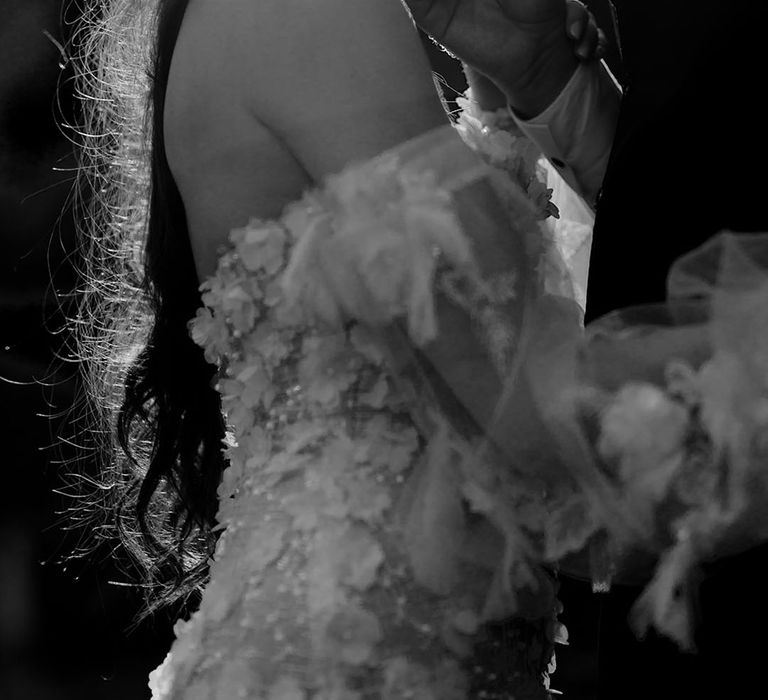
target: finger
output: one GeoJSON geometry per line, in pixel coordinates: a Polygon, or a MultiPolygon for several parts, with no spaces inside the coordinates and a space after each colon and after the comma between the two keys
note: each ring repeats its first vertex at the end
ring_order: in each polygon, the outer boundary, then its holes
{"type": "Polygon", "coordinates": [[[608,49],[608,40],[602,29],[598,29],[598,43],[595,56],[598,59],[603,58],[606,56],[608,49]]]}
{"type": "Polygon", "coordinates": [[[582,3],[577,0],[566,0],[566,27],[567,35],[572,39],[577,42],[582,38],[584,32],[590,21],[590,13],[582,3]]]}
{"type": "Polygon", "coordinates": [[[599,38],[598,29],[595,23],[591,21],[587,24],[583,34],[576,47],[576,55],[583,61],[587,61],[595,58],[599,38]]]}

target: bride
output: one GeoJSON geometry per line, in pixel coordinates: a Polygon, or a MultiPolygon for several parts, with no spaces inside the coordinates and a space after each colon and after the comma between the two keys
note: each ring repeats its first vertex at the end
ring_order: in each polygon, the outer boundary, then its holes
{"type": "MultiPolygon", "coordinates": [[[[468,98],[455,126],[446,116],[417,33],[402,4],[393,0],[164,0],[158,3],[119,0],[92,4],[92,31],[82,39],[84,93],[92,95],[85,176],[96,195],[88,204],[89,288],[82,305],[83,353],[92,366],[91,391],[107,436],[104,447],[114,473],[107,493],[129,548],[146,567],[155,605],[188,595],[206,582],[197,612],[176,626],[177,640],[163,665],[150,677],[154,698],[163,699],[547,698],[554,641],[561,635],[554,577],[531,564],[540,514],[535,495],[552,484],[532,466],[517,473],[505,466],[524,429],[493,421],[504,378],[517,371],[524,349],[538,329],[578,323],[579,315],[553,230],[554,207],[533,147],[520,136],[506,112],[485,114],[468,98]]],[[[584,37],[566,38],[569,52],[584,37]]]]}

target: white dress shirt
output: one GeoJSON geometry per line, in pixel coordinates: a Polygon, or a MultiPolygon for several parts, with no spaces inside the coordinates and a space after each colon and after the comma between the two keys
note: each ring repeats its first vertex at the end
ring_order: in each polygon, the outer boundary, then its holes
{"type": "Polygon", "coordinates": [[[621,98],[621,88],[605,63],[593,61],[579,66],[563,90],[553,103],[537,116],[528,120],[521,120],[513,113],[515,120],[524,133],[540,147],[544,155],[555,167],[564,180],[593,208],[603,180],[614,136],[621,98]]]}
{"type": "Polygon", "coordinates": [[[579,66],[559,95],[541,114],[529,120],[519,119],[510,108],[511,114],[522,131],[538,145],[546,159],[547,185],[553,190],[552,199],[560,211],[560,218],[553,222],[555,243],[570,273],[573,298],[585,309],[595,203],[601,187],[612,145],[621,99],[621,88],[604,62],[591,62],[579,66]]]}

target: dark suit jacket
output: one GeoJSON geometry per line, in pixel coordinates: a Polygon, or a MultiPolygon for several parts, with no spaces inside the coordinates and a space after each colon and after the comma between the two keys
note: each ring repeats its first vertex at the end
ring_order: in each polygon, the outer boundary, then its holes
{"type": "MultiPolygon", "coordinates": [[[[723,229],[746,232],[768,231],[768,122],[762,103],[766,90],[768,3],[764,0],[614,0],[621,42],[622,71],[626,89],[611,157],[597,208],[589,281],[587,317],[589,321],[615,308],[663,300],[667,272],[673,260],[723,229]]],[[[625,618],[640,589],[620,586],[602,598],[599,627],[599,699],[608,700],[768,697],[768,690],[761,690],[768,666],[768,600],[767,549],[763,547],[710,567],[700,590],[698,656],[680,655],[669,642],[652,637],[640,645],[630,633],[625,618]]],[[[563,593],[572,606],[588,600],[577,584],[566,582],[563,593]]],[[[592,631],[572,629],[573,643],[592,631]]]]}
{"type": "Polygon", "coordinates": [[[768,186],[768,120],[759,103],[766,91],[768,60],[764,38],[768,9],[765,0],[614,0],[619,28],[626,89],[614,145],[597,210],[589,285],[588,318],[594,318],[616,307],[663,300],[667,270],[674,259],[721,230],[768,231],[768,208],[764,199],[768,186]]]}

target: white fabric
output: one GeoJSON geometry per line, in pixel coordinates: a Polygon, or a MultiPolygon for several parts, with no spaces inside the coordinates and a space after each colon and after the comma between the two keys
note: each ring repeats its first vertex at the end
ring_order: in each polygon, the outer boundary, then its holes
{"type": "Polygon", "coordinates": [[[622,93],[618,83],[604,62],[593,62],[579,66],[561,93],[550,106],[537,116],[528,120],[520,119],[510,110],[520,129],[541,148],[542,152],[557,169],[566,182],[583,197],[590,207],[594,207],[601,186],[611,149],[616,126],[622,93]]]}
{"type": "Polygon", "coordinates": [[[559,253],[566,265],[573,288],[573,296],[581,308],[585,310],[594,217],[594,212],[566,181],[556,167],[549,160],[541,159],[546,171],[546,184],[552,191],[551,201],[555,204],[559,212],[559,219],[553,220],[554,240],[559,253]]]}
{"type": "MultiPolygon", "coordinates": [[[[486,163],[463,143],[452,127],[444,127],[332,177],[289,207],[279,221],[254,221],[234,233],[217,271],[202,287],[204,307],[191,325],[192,336],[222,368],[218,385],[233,441],[226,453],[230,462],[219,491],[221,537],[201,605],[189,622],[179,622],[173,650],[151,678],[154,700],[392,700],[547,699],[546,674],[559,629],[554,585],[532,562],[549,514],[558,508],[574,522],[571,494],[545,487],[530,465],[495,459],[472,423],[489,424],[494,397],[540,327],[549,329],[567,307],[572,324],[579,325],[573,302],[547,303],[547,275],[560,275],[545,214],[522,185],[530,185],[527,172],[514,171],[522,183],[486,163]],[[505,647],[482,651],[482,622],[518,618],[521,627],[505,626],[505,647]]],[[[547,547],[568,547],[556,536],[547,538],[547,547]]],[[[499,439],[520,434],[507,424],[499,439]]]]}

